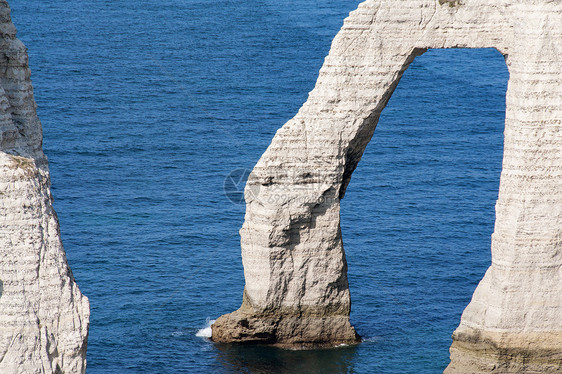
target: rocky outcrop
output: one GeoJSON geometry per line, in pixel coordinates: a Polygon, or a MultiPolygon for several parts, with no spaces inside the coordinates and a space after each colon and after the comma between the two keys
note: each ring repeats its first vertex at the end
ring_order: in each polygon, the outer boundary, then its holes
{"type": "Polygon", "coordinates": [[[285,345],[331,345],[359,341],[349,322],[350,299],[339,219],[340,200],[375,128],[380,115],[402,75],[414,58],[429,48],[497,48],[505,57],[510,75],[506,101],[505,146],[495,229],[492,242],[492,265],[479,285],[454,334],[448,373],[499,372],[542,372],[562,370],[562,62],[562,2],[549,0],[367,0],[351,13],[333,42],[314,89],[297,115],[281,128],[249,177],[245,193],[247,204],[245,222],[241,230],[242,257],[246,282],[242,307],[232,314],[220,317],[212,327],[212,339],[221,342],[260,342],[285,345]]]}
{"type": "Polygon", "coordinates": [[[37,116],[26,49],[16,37],[16,30],[10,19],[10,10],[6,1],[0,0],[0,373],[84,373],[89,320],[89,304],[87,298],[80,293],[67,262],[60,238],[58,221],[53,209],[47,160],[42,151],[42,135],[41,124],[37,116]]]}

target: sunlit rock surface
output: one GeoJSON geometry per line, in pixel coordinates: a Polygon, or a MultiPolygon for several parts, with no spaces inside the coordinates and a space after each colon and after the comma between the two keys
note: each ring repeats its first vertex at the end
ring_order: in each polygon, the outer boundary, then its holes
{"type": "Polygon", "coordinates": [[[86,366],[86,353],[89,319],[89,300],[80,293],[67,262],[60,238],[58,219],[53,209],[47,160],[42,151],[42,136],[41,123],[37,117],[26,48],[16,37],[16,30],[10,19],[10,10],[6,1],[0,0],[0,373],[42,373],[84,373],[86,366]]]}
{"type": "Polygon", "coordinates": [[[351,13],[333,42],[314,89],[296,116],[281,128],[251,174],[245,192],[247,205],[245,222],[240,232],[246,286],[241,308],[236,312],[220,317],[212,327],[212,339],[218,342],[258,342],[290,346],[331,345],[358,342],[358,337],[349,322],[350,300],[339,218],[340,203],[353,172],[374,132],[379,117],[407,66],[428,48],[497,48],[505,57],[510,75],[507,93],[503,168],[496,210],[497,219],[492,240],[492,264],[477,288],[453,337],[449,373],[512,372],[562,372],[562,1],[406,0],[367,0],[351,13]]]}

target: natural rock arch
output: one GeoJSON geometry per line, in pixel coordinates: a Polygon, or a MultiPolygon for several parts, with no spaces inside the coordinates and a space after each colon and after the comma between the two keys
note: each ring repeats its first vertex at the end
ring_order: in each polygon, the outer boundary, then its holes
{"type": "Polygon", "coordinates": [[[247,206],[245,222],[240,232],[246,286],[241,309],[219,318],[213,326],[213,340],[220,342],[261,342],[282,345],[331,345],[356,342],[358,337],[349,322],[350,301],[339,219],[340,200],[375,128],[381,113],[405,70],[415,57],[429,48],[496,48],[505,56],[510,75],[506,97],[506,114],[503,164],[492,245],[492,264],[477,288],[454,334],[449,372],[558,370],[562,365],[562,67],[560,49],[562,42],[562,3],[557,1],[411,0],[398,1],[367,0],[351,13],[333,42],[314,89],[297,115],[281,128],[251,174],[245,192],[247,206]]]}

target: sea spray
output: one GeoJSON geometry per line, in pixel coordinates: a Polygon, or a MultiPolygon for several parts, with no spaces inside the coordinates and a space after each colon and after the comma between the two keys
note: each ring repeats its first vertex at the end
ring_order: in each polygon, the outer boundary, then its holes
{"type": "Polygon", "coordinates": [[[206,319],[206,323],[204,328],[200,329],[197,331],[196,336],[202,338],[211,338],[212,334],[212,331],[211,326],[215,321],[216,320],[211,320],[208,316],[206,319]]]}

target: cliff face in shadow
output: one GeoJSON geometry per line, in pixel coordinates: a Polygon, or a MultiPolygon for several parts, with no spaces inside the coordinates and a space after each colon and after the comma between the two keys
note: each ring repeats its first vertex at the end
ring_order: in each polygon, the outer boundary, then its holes
{"type": "Polygon", "coordinates": [[[89,319],[89,301],[80,292],[68,265],[60,237],[58,220],[52,206],[48,165],[42,150],[42,134],[41,123],[37,117],[26,48],[16,37],[16,30],[10,19],[10,9],[6,1],[0,0],[0,286],[0,373],[84,373],[86,366],[86,353],[89,319]]]}
{"type": "Polygon", "coordinates": [[[241,308],[233,313],[220,317],[212,327],[214,340],[218,342],[266,343],[284,346],[322,346],[357,342],[358,338],[349,322],[350,300],[339,218],[340,201],[365,148],[373,134],[380,115],[404,72],[415,57],[429,48],[496,48],[505,56],[510,75],[507,94],[503,168],[496,210],[496,223],[492,241],[492,264],[477,288],[453,336],[448,373],[502,372],[557,372],[562,370],[562,154],[562,3],[556,1],[412,0],[397,1],[367,0],[351,13],[333,42],[314,89],[296,116],[279,130],[249,177],[245,193],[247,206],[245,221],[240,233],[246,285],[241,308]]]}

